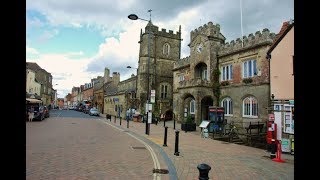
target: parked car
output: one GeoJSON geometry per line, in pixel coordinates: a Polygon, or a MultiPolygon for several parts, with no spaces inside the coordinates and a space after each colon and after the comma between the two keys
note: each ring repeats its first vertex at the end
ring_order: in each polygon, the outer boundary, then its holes
{"type": "Polygon", "coordinates": [[[83,112],[86,114],[88,114],[90,109],[91,109],[91,107],[87,105],[85,105],[82,111],[83,112]]]}
{"type": "Polygon", "coordinates": [[[43,106],[44,112],[44,118],[48,118],[50,116],[48,107],[47,106],[43,106]]]}
{"type": "Polygon", "coordinates": [[[45,118],[44,114],[45,115],[44,111],[44,107],[42,106],[37,106],[35,107],[34,108],[34,119],[37,120],[41,121],[45,118]]]}
{"type": "Polygon", "coordinates": [[[100,113],[99,113],[98,109],[94,108],[92,108],[90,109],[88,114],[91,116],[99,116],[100,113]]]}

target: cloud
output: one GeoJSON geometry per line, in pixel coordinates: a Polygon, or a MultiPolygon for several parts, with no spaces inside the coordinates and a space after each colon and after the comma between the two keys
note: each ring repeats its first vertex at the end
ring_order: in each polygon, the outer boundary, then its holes
{"type": "Polygon", "coordinates": [[[26,46],[26,53],[29,54],[39,54],[39,53],[36,49],[26,46]]]}
{"type": "Polygon", "coordinates": [[[53,88],[61,91],[60,96],[58,97],[63,97],[67,94],[62,94],[62,92],[71,92],[72,86],[79,86],[86,83],[90,82],[92,78],[103,75],[103,72],[97,73],[89,73],[85,71],[87,65],[90,59],[78,59],[76,60],[68,58],[69,54],[67,53],[65,54],[40,54],[38,59],[27,59],[26,62],[34,62],[51,74],[53,78],[52,83],[54,86],[53,88]]]}
{"type": "Polygon", "coordinates": [[[57,35],[59,32],[57,29],[55,29],[51,31],[45,30],[38,38],[38,42],[43,43],[47,42],[47,41],[57,35]]]}
{"type": "MultiPolygon", "coordinates": [[[[142,24],[138,23],[127,27],[128,28],[126,32],[120,33],[119,39],[113,38],[113,37],[105,39],[105,42],[99,45],[99,50],[89,63],[87,70],[89,72],[93,72],[97,73],[99,72],[103,72],[105,67],[107,67],[113,72],[120,72],[120,76],[121,80],[128,78],[132,74],[132,70],[128,70],[126,67],[128,66],[137,67],[138,63],[139,45],[138,40],[139,42],[140,35],[139,37],[141,25],[142,24]]],[[[145,24],[145,22],[141,22],[145,24]]]]}

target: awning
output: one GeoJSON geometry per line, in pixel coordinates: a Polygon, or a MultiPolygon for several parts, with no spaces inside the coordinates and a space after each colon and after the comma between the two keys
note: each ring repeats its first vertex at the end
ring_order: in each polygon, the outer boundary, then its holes
{"type": "Polygon", "coordinates": [[[26,102],[27,101],[30,103],[42,103],[42,100],[34,99],[30,98],[26,98],[26,102]]]}

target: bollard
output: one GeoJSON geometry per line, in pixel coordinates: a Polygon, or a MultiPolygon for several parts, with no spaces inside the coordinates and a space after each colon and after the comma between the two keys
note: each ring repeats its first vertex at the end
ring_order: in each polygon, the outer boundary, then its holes
{"type": "Polygon", "coordinates": [[[129,118],[127,118],[127,128],[129,128],[129,118]]]}
{"type": "Polygon", "coordinates": [[[175,116],[174,119],[174,129],[177,129],[175,127],[176,125],[175,120],[175,116]]]}
{"type": "Polygon", "coordinates": [[[167,147],[167,131],[168,127],[166,125],[165,129],[164,138],[164,142],[163,146],[167,147]]]}
{"type": "Polygon", "coordinates": [[[120,127],[121,125],[121,121],[122,117],[120,115],[120,127]]]}
{"type": "Polygon", "coordinates": [[[199,164],[197,167],[197,168],[199,171],[199,180],[209,180],[209,178],[208,174],[211,169],[211,167],[209,165],[205,164],[199,164]]]}
{"type": "Polygon", "coordinates": [[[179,140],[179,132],[177,129],[175,132],[175,151],[174,155],[179,156],[178,146],[179,140]]]}
{"type": "Polygon", "coordinates": [[[163,127],[165,127],[165,124],[166,120],[164,118],[164,122],[163,127]]]}
{"type": "Polygon", "coordinates": [[[276,153],[275,155],[276,151],[276,146],[275,139],[272,139],[271,147],[270,158],[272,159],[276,157],[276,153]]]}
{"type": "Polygon", "coordinates": [[[116,116],[114,116],[114,123],[116,123],[116,116]]]}

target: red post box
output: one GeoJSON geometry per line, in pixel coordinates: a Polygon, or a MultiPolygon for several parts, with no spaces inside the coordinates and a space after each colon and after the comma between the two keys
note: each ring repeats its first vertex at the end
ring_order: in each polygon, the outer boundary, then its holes
{"type": "Polygon", "coordinates": [[[272,139],[275,139],[276,141],[277,137],[276,139],[277,135],[277,125],[278,124],[274,123],[274,121],[268,121],[267,126],[267,133],[266,138],[267,144],[271,144],[272,143],[272,139]]]}

